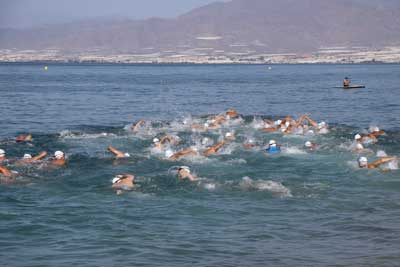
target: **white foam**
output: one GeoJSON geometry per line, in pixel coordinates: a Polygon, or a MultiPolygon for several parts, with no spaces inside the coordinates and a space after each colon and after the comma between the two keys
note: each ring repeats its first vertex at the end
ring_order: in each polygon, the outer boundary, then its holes
{"type": "Polygon", "coordinates": [[[292,194],[290,190],[282,184],[282,183],[269,180],[259,180],[255,181],[251,179],[252,178],[245,176],[247,177],[243,177],[240,186],[243,189],[254,189],[260,191],[268,191],[278,195],[282,197],[292,197],[292,194]]]}
{"type": "Polygon", "coordinates": [[[296,147],[287,147],[283,149],[282,152],[286,154],[295,155],[300,155],[307,154],[306,152],[296,147]]]}
{"type": "Polygon", "coordinates": [[[398,160],[392,160],[394,161],[390,161],[388,164],[388,168],[391,170],[397,170],[399,169],[398,164],[398,160]]]}
{"type": "Polygon", "coordinates": [[[379,157],[387,157],[388,156],[385,151],[381,150],[378,150],[376,156],[379,157]]]}

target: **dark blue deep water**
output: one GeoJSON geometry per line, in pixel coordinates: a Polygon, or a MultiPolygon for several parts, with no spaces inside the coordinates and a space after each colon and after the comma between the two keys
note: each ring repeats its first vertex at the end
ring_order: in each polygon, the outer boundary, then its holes
{"type": "Polygon", "coordinates": [[[400,157],[400,65],[273,65],[271,70],[266,66],[208,66],[50,65],[47,71],[37,64],[1,64],[0,69],[0,148],[6,150],[9,161],[2,164],[20,173],[15,184],[0,184],[0,266],[261,266],[400,266],[400,173],[395,163],[390,165],[391,171],[357,169],[356,159],[360,156],[350,150],[354,134],[366,132],[370,126],[378,126],[387,132],[376,144],[366,145],[372,152],[367,157],[372,161],[378,158],[377,152],[400,157]],[[228,131],[234,131],[238,139],[212,157],[194,156],[173,163],[151,148],[152,139],[166,134],[179,136],[181,142],[171,149],[175,151],[193,146],[205,135],[216,142],[228,131]],[[317,121],[327,121],[331,131],[328,135],[304,136],[262,132],[255,127],[262,118],[296,117],[306,112],[317,121]],[[182,120],[203,122],[208,115],[221,113],[232,107],[242,114],[243,121],[226,124],[223,128],[206,132],[194,132],[182,124],[182,120]],[[15,161],[26,153],[36,154],[44,150],[53,153],[57,150],[65,150],[69,162],[64,168],[51,168],[44,162],[33,165],[22,165],[15,161]],[[111,188],[111,179],[118,173],[134,173],[137,177],[137,185],[133,191],[117,196],[111,188]],[[273,138],[285,148],[282,154],[269,156],[262,149],[246,150],[240,144],[249,136],[263,145],[273,138]],[[195,182],[180,181],[175,177],[174,166],[189,165],[201,180],[195,182]],[[350,76],[355,84],[365,84],[368,88],[348,91],[337,88],[344,76],[350,76]],[[117,161],[105,150],[109,144],[131,154],[131,158],[117,161]],[[129,124],[145,118],[147,124],[137,135],[127,131],[129,124]],[[13,140],[17,135],[33,133],[33,142],[16,144],[13,140]],[[319,150],[310,152],[302,146],[307,139],[322,145],[319,150]]]}

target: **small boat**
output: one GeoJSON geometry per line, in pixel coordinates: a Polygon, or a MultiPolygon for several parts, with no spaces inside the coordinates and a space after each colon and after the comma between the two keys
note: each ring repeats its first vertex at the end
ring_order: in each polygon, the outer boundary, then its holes
{"type": "Polygon", "coordinates": [[[346,87],[344,86],[337,86],[334,88],[347,89],[355,89],[366,88],[366,86],[362,85],[351,85],[346,87]]]}

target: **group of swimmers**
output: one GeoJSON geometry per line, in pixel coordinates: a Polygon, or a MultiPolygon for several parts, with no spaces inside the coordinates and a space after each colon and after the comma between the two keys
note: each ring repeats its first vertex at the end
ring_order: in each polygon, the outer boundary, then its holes
{"type": "MultiPolygon", "coordinates": [[[[187,156],[199,156],[208,157],[216,154],[224,147],[228,145],[237,139],[234,132],[230,131],[225,133],[221,139],[215,144],[210,138],[206,137],[202,138],[198,147],[192,147],[180,150],[174,152],[172,148],[180,142],[179,137],[166,135],[161,138],[153,137],[153,142],[152,149],[162,155],[164,159],[172,161],[180,160],[187,156]]],[[[261,131],[271,133],[280,133],[284,135],[294,134],[307,136],[329,134],[329,125],[325,122],[318,123],[305,114],[296,119],[289,116],[278,120],[271,120],[265,119],[256,127],[261,131]]],[[[0,182],[5,183],[12,183],[18,175],[18,173],[9,169],[4,164],[14,162],[18,164],[32,164],[40,162],[55,166],[64,166],[66,163],[65,153],[61,151],[56,151],[53,158],[46,159],[47,153],[44,151],[35,156],[26,153],[21,159],[11,160],[8,159],[4,150],[0,148],[0,173],[4,177],[0,177],[0,182]]],[[[202,121],[193,122],[181,121],[182,126],[190,129],[194,132],[207,132],[219,129],[228,128],[231,123],[240,124],[244,121],[236,110],[231,109],[222,114],[210,116],[202,121]]],[[[370,153],[369,149],[364,148],[364,145],[378,142],[378,137],[386,133],[375,126],[365,135],[357,134],[354,138],[353,151],[359,154],[370,153]]],[[[132,174],[119,174],[112,179],[112,188],[119,194],[133,189],[135,185],[135,176],[132,174]]],[[[274,140],[270,140],[266,146],[255,142],[252,138],[249,138],[242,143],[243,149],[264,149],[267,154],[278,154],[282,152],[281,146],[274,140]]],[[[371,169],[379,167],[387,163],[398,159],[395,157],[384,157],[373,163],[368,163],[368,159],[364,156],[358,158],[358,167],[371,169]]],[[[183,180],[196,181],[198,178],[192,172],[189,166],[181,166],[177,168],[177,178],[183,180]]],[[[113,154],[116,159],[130,158],[132,156],[128,153],[120,150],[110,145],[107,150],[113,154]]],[[[141,130],[146,127],[146,121],[141,120],[131,126],[128,130],[134,134],[139,134],[141,130]]],[[[304,144],[304,148],[310,151],[318,150],[320,146],[308,140],[304,144]]],[[[33,141],[32,135],[18,136],[15,141],[17,143],[33,141]]]]}

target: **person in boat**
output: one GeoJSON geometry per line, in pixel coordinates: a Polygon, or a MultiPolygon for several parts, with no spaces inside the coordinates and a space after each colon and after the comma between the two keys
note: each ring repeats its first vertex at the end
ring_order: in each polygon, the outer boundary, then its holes
{"type": "Polygon", "coordinates": [[[25,164],[34,163],[44,158],[47,154],[47,153],[48,152],[44,151],[38,154],[38,155],[33,157],[31,154],[24,154],[23,158],[20,161],[20,162],[25,164]]]}
{"type": "Polygon", "coordinates": [[[373,163],[369,164],[368,163],[368,159],[365,157],[360,157],[358,160],[358,162],[359,168],[366,169],[374,169],[379,167],[384,164],[393,161],[398,159],[395,157],[386,157],[378,160],[373,163]]]}
{"type": "Polygon", "coordinates": [[[125,153],[111,146],[110,146],[106,149],[115,155],[116,159],[129,158],[130,156],[130,154],[129,153],[125,153]]]}
{"type": "Polygon", "coordinates": [[[348,88],[346,87],[350,87],[351,83],[351,81],[348,77],[344,77],[346,78],[343,80],[343,87],[348,88]]]}
{"type": "Polygon", "coordinates": [[[53,165],[58,166],[64,166],[66,163],[65,153],[61,151],[56,151],[54,154],[54,158],[51,162],[53,165]]]}
{"type": "Polygon", "coordinates": [[[275,140],[271,140],[270,139],[269,144],[266,150],[266,151],[271,154],[276,154],[281,152],[280,148],[277,144],[275,140]]]}
{"type": "Polygon", "coordinates": [[[190,168],[186,166],[182,166],[178,168],[178,173],[177,175],[180,180],[184,180],[187,179],[190,181],[196,181],[197,179],[191,172],[190,168]]]}
{"type": "Polygon", "coordinates": [[[115,191],[116,189],[116,194],[119,195],[123,193],[125,191],[130,191],[134,188],[134,184],[135,176],[130,174],[122,174],[115,176],[112,180],[112,187],[115,191]]]}

